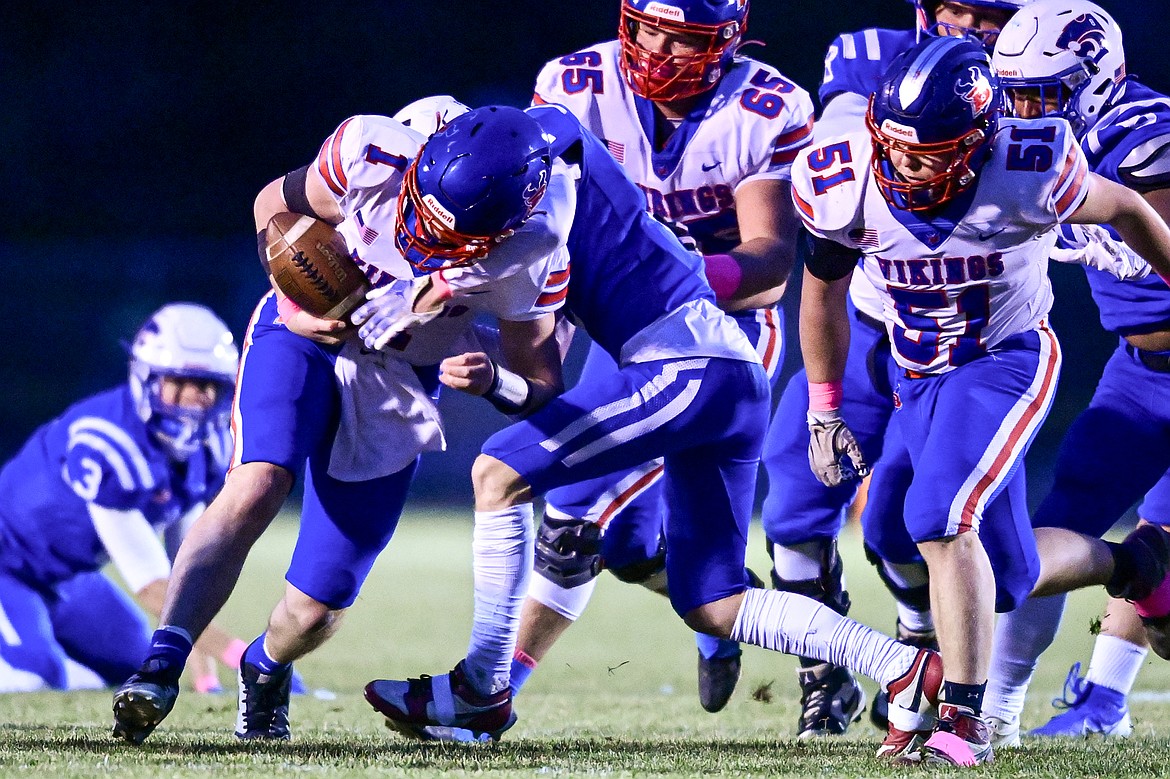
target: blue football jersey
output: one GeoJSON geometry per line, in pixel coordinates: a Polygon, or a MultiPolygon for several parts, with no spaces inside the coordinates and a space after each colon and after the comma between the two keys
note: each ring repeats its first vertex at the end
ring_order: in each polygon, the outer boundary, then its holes
{"type": "Polygon", "coordinates": [[[183,463],[173,462],[147,431],[136,411],[128,385],[101,392],[73,405],[60,416],[37,429],[14,458],[0,469],[0,566],[33,586],[50,586],[79,572],[99,569],[108,559],[86,507],[89,502],[118,511],[139,510],[154,527],[162,529],[199,503],[209,501],[222,484],[230,454],[230,437],[227,431],[183,463]]]}
{"type": "MultiPolygon", "coordinates": [[[[1170,188],[1170,98],[1134,81],[1129,81],[1121,101],[1107,112],[1084,138],[1081,144],[1093,172],[1141,192],[1170,188]]],[[[1109,331],[1124,335],[1170,329],[1170,290],[1159,276],[1152,274],[1145,279],[1120,281],[1109,273],[1085,267],[1090,289],[1100,311],[1102,325],[1109,331]]]]}
{"type": "MultiPolygon", "coordinates": [[[[688,303],[705,300],[714,310],[714,296],[703,275],[701,257],[682,248],[670,230],[647,213],[645,195],[629,180],[607,148],[562,106],[553,104],[530,107],[527,112],[540,122],[549,138],[553,155],[580,170],[575,213],[567,244],[571,260],[571,276],[566,307],[593,339],[622,365],[624,348],[636,336],[688,303]]],[[[671,335],[680,337],[675,354],[739,356],[739,344],[730,344],[718,321],[710,331],[693,327],[689,335],[672,330],[671,335]]],[[[746,344],[739,330],[727,320],[733,332],[746,344]]]]}
{"type": "Polygon", "coordinates": [[[830,45],[826,54],[823,78],[818,93],[822,106],[836,95],[847,92],[867,97],[875,91],[884,72],[895,57],[915,44],[917,33],[913,30],[899,30],[870,28],[861,31],[841,34],[830,45]]]}

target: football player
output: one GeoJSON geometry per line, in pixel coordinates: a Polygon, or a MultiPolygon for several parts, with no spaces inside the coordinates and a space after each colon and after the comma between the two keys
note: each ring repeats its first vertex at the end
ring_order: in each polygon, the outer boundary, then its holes
{"type": "Polygon", "coordinates": [[[928,38],[894,60],[865,115],[869,131],[818,140],[793,165],[793,195],[809,233],[801,312],[801,342],[809,385],[810,460],[821,482],[834,487],[855,475],[860,453],[841,410],[842,379],[849,342],[847,292],[857,263],[882,301],[888,335],[898,369],[894,420],[914,470],[905,498],[905,525],[929,567],[931,603],[945,666],[937,723],[929,734],[891,731],[882,747],[885,754],[918,754],[929,762],[969,765],[992,759],[991,735],[980,713],[988,674],[995,611],[1010,611],[1031,593],[1049,594],[1091,584],[1106,584],[1112,593],[1143,602],[1163,584],[1170,556],[1166,533],[1137,531],[1121,544],[1110,544],[1062,528],[1040,528],[1034,538],[1027,513],[1022,459],[1053,398],[1060,364],[1060,347],[1046,320],[1052,293],[1045,271],[1058,223],[1110,223],[1159,273],[1170,278],[1170,230],[1138,193],[1091,173],[1069,125],[1063,118],[999,119],[1000,90],[985,50],[967,38],[928,38]]]}
{"type": "MultiPolygon", "coordinates": [[[[755,475],[769,408],[768,382],[757,352],[738,326],[715,305],[715,294],[699,272],[701,257],[683,248],[669,229],[646,213],[644,194],[625,175],[606,147],[561,106],[551,104],[527,109],[552,140],[552,155],[570,170],[577,184],[572,203],[539,203],[542,210],[573,225],[566,243],[574,264],[565,307],[620,367],[616,374],[579,384],[488,440],[472,471],[477,504],[474,539],[475,609],[468,655],[447,673],[404,680],[376,680],[366,686],[366,698],[397,730],[421,738],[497,739],[516,722],[509,680],[517,630],[533,557],[532,499],[549,489],[663,457],[667,580],[671,604],[692,630],[844,665],[876,679],[890,694],[902,728],[923,728],[941,682],[941,660],[936,653],[900,644],[802,595],[751,586],[744,562],[755,475]]],[[[524,383],[510,380],[517,403],[528,397],[524,383]]]]}
{"type": "MultiPolygon", "coordinates": [[[[534,103],[560,103],[604,142],[620,165],[646,195],[646,208],[687,235],[704,255],[703,269],[721,307],[732,314],[758,352],[771,381],[783,359],[782,315],[777,306],[792,266],[797,217],[791,204],[788,171],[796,153],[811,138],[812,104],[808,95],[770,66],[736,53],[743,41],[749,12],[748,2],[713,4],[699,0],[623,1],[618,38],[548,62],[537,78],[534,103]]],[[[535,571],[522,619],[512,680],[516,692],[562,632],[582,613],[602,565],[621,579],[665,593],[661,460],[548,492],[537,546],[535,571]]],[[[713,713],[725,707],[739,678],[741,651],[737,643],[698,634],[699,703],[713,713]]],[[[594,342],[588,354],[581,381],[591,381],[618,372],[617,364],[594,342]]],[[[834,713],[821,706],[802,717],[801,734],[821,732],[834,713]]],[[[839,727],[841,731],[865,703],[861,688],[854,683],[839,727]]],[[[821,664],[816,665],[802,673],[815,676],[821,664]]]]}
{"type": "MultiPolygon", "coordinates": [[[[936,647],[925,566],[902,521],[902,497],[909,479],[908,462],[894,431],[887,440],[887,423],[893,411],[893,367],[880,299],[858,270],[850,290],[850,354],[846,362],[844,411],[871,467],[877,462],[861,521],[866,553],[897,603],[896,635],[901,640],[927,647],[936,647]]],[[[859,487],[855,480],[835,487],[824,487],[807,468],[809,433],[806,420],[809,404],[807,379],[802,369],[784,387],[763,455],[769,487],[762,509],[762,521],[774,563],[773,578],[779,588],[802,592],[844,612],[850,603],[835,542],[859,487]]],[[[838,35],[827,51],[819,95],[823,108],[814,130],[816,137],[831,137],[863,128],[868,100],[891,61],[923,36],[966,35],[979,38],[989,45],[1004,22],[1030,0],[970,0],[963,2],[914,1],[918,23],[916,29],[869,29],[838,35]]],[[[842,669],[832,669],[810,685],[802,675],[803,699],[815,694],[825,712],[848,711],[850,687],[842,669]]],[[[871,708],[871,718],[880,728],[885,728],[885,700],[879,693],[871,708]]]]}
{"type": "Polygon", "coordinates": [[[393,118],[359,115],[344,121],[324,143],[315,161],[268,184],[256,198],[255,215],[261,257],[265,256],[265,227],[273,213],[291,211],[335,223],[374,288],[349,322],[317,318],[274,290],[262,298],[249,324],[233,421],[235,448],[224,490],[196,522],[176,561],[174,581],[145,662],[114,696],[115,736],[139,744],[173,708],[179,690],[175,683],[192,644],[232,591],[249,548],[271,523],[299,475],[304,473],[304,495],[298,539],[286,577],[287,586],[264,631],[247,647],[240,668],[236,736],[242,739],[289,739],[288,707],[292,662],[327,641],[354,600],[375,559],[394,533],[420,453],[444,447],[436,393],[440,381],[464,389],[470,378],[488,379],[478,392],[513,412],[523,411],[525,399],[515,400],[517,384],[534,401],[559,390],[560,375],[534,363],[548,348],[557,356],[552,313],[564,298],[569,259],[562,245],[568,228],[533,208],[540,202],[556,203],[571,194],[571,181],[554,167],[541,125],[515,108],[491,106],[459,114],[428,139],[393,118]],[[500,321],[501,345],[511,373],[468,349],[474,313],[494,314],[500,321]]]}
{"type": "MultiPolygon", "coordinates": [[[[1119,336],[1118,346],[1105,368],[1090,406],[1072,423],[1060,451],[1053,488],[1033,516],[1034,527],[1057,526],[1101,536],[1145,493],[1139,516],[1154,522],[1170,521],[1166,506],[1170,452],[1165,443],[1170,421],[1161,393],[1170,391],[1170,291],[1157,276],[1121,282],[1101,271],[1085,269],[1103,327],[1119,336]]],[[[1019,13],[1003,30],[992,61],[1008,94],[1007,106],[1018,117],[1054,115],[1068,119],[1093,172],[1137,191],[1166,220],[1170,220],[1170,99],[1127,76],[1121,29],[1103,8],[1085,0],[1037,0],[1019,13]]],[[[1071,672],[1065,698],[1068,709],[1032,734],[1042,736],[1129,735],[1132,728],[1125,699],[1149,650],[1145,632],[1133,606],[1122,599],[1110,600],[1084,681],[1071,672]]],[[[1038,657],[1056,636],[1065,596],[1029,600],[998,623],[986,712],[1003,720],[1005,734],[1018,741],[1019,719],[1028,685],[1038,657]]]]}
{"type": "MultiPolygon", "coordinates": [[[[140,605],[156,619],[161,611],[176,550],[190,524],[222,486],[231,448],[228,414],[238,365],[238,351],[228,327],[205,306],[175,302],[159,309],[142,325],[130,345],[129,382],[75,403],[57,418],[37,429],[15,457],[0,469],[0,623],[0,691],[77,688],[87,679],[98,686],[117,686],[135,671],[150,636],[144,615],[100,569],[111,560],[140,605]],[[78,663],[90,672],[75,675],[78,663]]],[[[244,644],[213,625],[201,637],[193,682],[198,691],[219,691],[216,660],[236,668],[244,644]]]]}

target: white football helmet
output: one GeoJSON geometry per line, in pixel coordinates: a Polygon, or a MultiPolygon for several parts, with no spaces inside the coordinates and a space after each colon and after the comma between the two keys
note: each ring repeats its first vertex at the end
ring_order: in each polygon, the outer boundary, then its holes
{"type": "Polygon", "coordinates": [[[448,95],[437,95],[419,99],[402,108],[392,118],[416,131],[428,138],[453,119],[469,111],[469,107],[448,95]]]}
{"type": "Polygon", "coordinates": [[[229,415],[239,362],[239,351],[227,326],[207,307],[190,303],[171,303],[157,310],[139,329],[130,348],[129,381],[139,417],[146,423],[148,429],[176,460],[185,460],[198,449],[212,433],[222,434],[229,422],[229,415]],[[196,409],[164,403],[161,396],[161,380],[165,377],[212,380],[219,385],[215,404],[210,409],[196,409]]]}
{"type": "Polygon", "coordinates": [[[993,64],[1008,95],[1008,110],[1014,110],[1011,99],[1014,89],[1038,89],[1041,108],[1053,102],[1058,108],[1053,112],[1066,117],[1078,137],[1083,137],[1124,91],[1126,71],[1121,30],[1111,16],[1098,6],[1086,0],[1037,0],[1015,15],[1001,33],[994,51],[993,64]]]}

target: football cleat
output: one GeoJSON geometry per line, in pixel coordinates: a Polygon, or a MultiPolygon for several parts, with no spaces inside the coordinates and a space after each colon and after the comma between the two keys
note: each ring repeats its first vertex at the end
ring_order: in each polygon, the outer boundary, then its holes
{"type": "Polygon", "coordinates": [[[374,680],[365,687],[364,696],[374,708],[385,716],[387,726],[409,737],[422,740],[466,741],[495,741],[518,721],[512,707],[512,696],[509,688],[489,696],[480,695],[470,686],[460,663],[449,673],[436,676],[425,675],[405,680],[374,680]]]}
{"type": "Polygon", "coordinates": [[[1133,731],[1125,695],[1117,691],[1094,684],[1079,676],[1081,664],[1076,662],[1069,671],[1062,696],[1053,700],[1053,707],[1067,710],[1053,717],[1044,725],[1031,731],[1030,735],[1042,737],[1071,737],[1086,738],[1092,735],[1107,737],[1129,737],[1133,731]]]}
{"type": "Polygon", "coordinates": [[[130,676],[115,693],[113,700],[114,725],[111,735],[133,745],[140,745],[173,709],[179,692],[179,683],[173,674],[159,668],[149,668],[145,666],[130,676]]]}
{"type": "MultiPolygon", "coordinates": [[[[906,628],[899,619],[896,624],[895,638],[901,643],[916,647],[939,651],[936,631],[916,631],[906,628]]],[[[873,725],[880,730],[886,730],[888,726],[888,699],[884,690],[879,690],[875,695],[874,700],[869,710],[870,720],[873,725]]]]}
{"type": "Polygon", "coordinates": [[[866,697],[863,689],[847,668],[827,664],[815,668],[802,669],[798,672],[802,695],[797,737],[802,739],[845,734],[850,725],[860,719],[866,705],[866,697]]]}
{"type": "Polygon", "coordinates": [[[735,642],[727,642],[735,645],[737,651],[729,656],[706,658],[702,652],[698,652],[698,692],[701,705],[706,712],[715,713],[721,711],[728,703],[735,689],[741,674],[742,666],[742,652],[735,642]]]}
{"type": "Polygon", "coordinates": [[[291,665],[274,674],[265,674],[254,664],[242,662],[237,673],[238,689],[237,716],[235,734],[237,738],[245,740],[288,740],[291,736],[289,721],[289,705],[293,672],[291,665]]]}
{"type": "Polygon", "coordinates": [[[995,760],[988,723],[970,709],[950,704],[940,704],[937,727],[922,747],[922,763],[929,765],[939,765],[972,766],[991,763],[995,760]]]}
{"type": "Polygon", "coordinates": [[[941,656],[937,652],[927,649],[920,649],[910,667],[902,676],[886,685],[885,691],[889,702],[887,734],[877,752],[877,757],[902,762],[918,762],[921,758],[920,749],[925,740],[931,735],[937,722],[936,709],[943,680],[943,668],[941,656]]]}
{"type": "Polygon", "coordinates": [[[1020,735],[1020,724],[1018,719],[1010,722],[995,716],[990,716],[985,718],[991,733],[991,743],[994,750],[1017,748],[1022,746],[1020,735]]]}

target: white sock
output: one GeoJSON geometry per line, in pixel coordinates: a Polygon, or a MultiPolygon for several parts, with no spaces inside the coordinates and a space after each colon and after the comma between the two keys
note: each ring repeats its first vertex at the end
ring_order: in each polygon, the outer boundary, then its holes
{"type": "Polygon", "coordinates": [[[745,591],[744,598],[731,633],[733,640],[791,654],[808,657],[843,666],[874,679],[884,686],[905,674],[916,656],[917,650],[837,613],[814,599],[788,592],[750,588],[745,591]]]}
{"type": "Polygon", "coordinates": [[[999,616],[995,629],[988,685],[984,695],[983,716],[994,716],[1008,723],[1018,722],[1024,707],[1026,693],[1041,654],[1051,645],[1058,631],[1067,595],[1061,594],[1045,597],[1029,598],[1014,611],[999,616]]]}
{"type": "Polygon", "coordinates": [[[778,544],[773,544],[772,553],[774,569],[781,580],[789,582],[799,582],[817,580],[821,574],[821,542],[814,541],[790,546],[785,546],[778,544]]]}
{"type": "Polygon", "coordinates": [[[581,616],[591,597],[596,585],[596,577],[576,587],[566,588],[540,575],[533,575],[529,585],[528,596],[569,620],[575,621],[581,616]]]}
{"type": "Polygon", "coordinates": [[[1099,634],[1096,639],[1087,674],[1087,681],[1118,692],[1125,696],[1129,694],[1148,653],[1148,649],[1111,635],[1099,634]]]}
{"type": "Polygon", "coordinates": [[[916,633],[926,633],[933,632],[935,628],[931,611],[920,611],[900,601],[896,601],[898,620],[903,627],[916,633]]]}
{"type": "Polygon", "coordinates": [[[467,656],[463,663],[463,669],[474,688],[487,696],[508,688],[511,664],[516,642],[521,610],[528,588],[528,581],[533,562],[534,533],[532,504],[526,503],[498,511],[476,512],[473,537],[474,575],[474,617],[467,656]]]}

